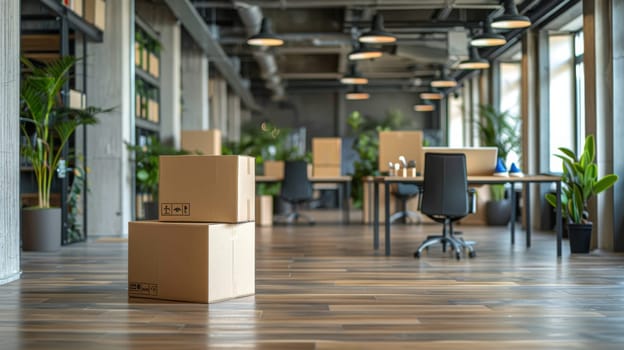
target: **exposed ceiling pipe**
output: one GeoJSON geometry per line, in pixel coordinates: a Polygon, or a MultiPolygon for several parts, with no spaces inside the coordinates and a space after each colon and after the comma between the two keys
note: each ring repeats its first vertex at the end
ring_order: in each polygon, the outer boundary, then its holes
{"type": "MultiPolygon", "coordinates": [[[[260,47],[252,51],[253,55],[260,68],[261,75],[266,81],[266,87],[273,91],[273,99],[280,99],[284,97],[284,89],[281,82],[281,78],[277,75],[278,71],[275,56],[265,47],[260,47]]],[[[243,2],[236,1],[234,4],[242,21],[248,36],[255,34],[259,31],[263,16],[262,11],[260,7],[243,2]]]]}
{"type": "MultiPolygon", "coordinates": [[[[438,9],[442,7],[439,1],[390,0],[300,0],[296,1],[274,0],[251,0],[252,4],[263,8],[282,9],[305,8],[349,7],[355,6],[362,7],[374,7],[379,10],[420,9],[438,9]]],[[[458,4],[450,1],[452,9],[496,9],[500,7],[500,2],[497,0],[475,0],[471,1],[463,1],[458,4]]],[[[223,1],[207,0],[205,1],[197,1],[193,4],[198,8],[232,8],[232,2],[225,0],[223,1]]]]}

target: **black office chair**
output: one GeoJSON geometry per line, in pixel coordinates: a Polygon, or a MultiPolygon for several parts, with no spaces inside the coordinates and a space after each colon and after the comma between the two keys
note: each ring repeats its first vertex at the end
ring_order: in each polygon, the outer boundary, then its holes
{"type": "Polygon", "coordinates": [[[422,243],[414,254],[414,257],[419,258],[423,250],[434,244],[441,243],[444,252],[448,243],[453,249],[456,257],[459,261],[463,249],[468,249],[470,258],[477,256],[473,248],[474,242],[455,237],[453,230],[453,222],[458,220],[475,211],[475,191],[468,189],[467,183],[466,160],[464,154],[425,153],[425,159],[424,180],[419,205],[421,212],[434,220],[443,224],[443,232],[441,236],[430,236],[422,243]]]}
{"type": "Polygon", "coordinates": [[[284,176],[281,186],[281,198],[290,204],[291,208],[290,212],[285,214],[286,220],[288,222],[295,222],[302,218],[307,220],[311,226],[315,223],[312,218],[299,212],[298,209],[300,205],[313,199],[312,185],[308,178],[307,169],[307,163],[304,161],[285,161],[284,176]]]}
{"type": "Polygon", "coordinates": [[[398,183],[396,185],[396,191],[393,192],[393,195],[399,199],[401,203],[401,210],[391,215],[390,222],[394,222],[399,219],[403,219],[401,223],[406,223],[406,219],[410,217],[416,220],[417,223],[420,223],[420,216],[416,213],[412,211],[407,210],[407,201],[420,193],[419,186],[414,184],[398,183]]]}

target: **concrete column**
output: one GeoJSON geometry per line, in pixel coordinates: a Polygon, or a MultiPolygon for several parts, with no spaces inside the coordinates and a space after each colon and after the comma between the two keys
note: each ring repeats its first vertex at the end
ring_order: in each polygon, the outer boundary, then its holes
{"type": "Polygon", "coordinates": [[[211,127],[209,120],[209,103],[208,82],[209,76],[208,72],[209,66],[208,59],[204,52],[198,48],[192,43],[188,42],[183,45],[182,54],[182,97],[183,101],[182,112],[182,130],[205,130],[211,127]]]}
{"type": "Polygon", "coordinates": [[[180,148],[181,114],[181,26],[169,8],[163,3],[156,3],[144,0],[136,0],[136,13],[160,34],[161,49],[160,56],[160,135],[162,140],[176,148],[180,148]]]}
{"type": "Polygon", "coordinates": [[[112,112],[99,116],[100,123],[89,127],[87,132],[89,175],[89,198],[87,211],[89,226],[89,235],[114,235],[127,234],[127,222],[132,219],[133,181],[133,167],[124,142],[134,143],[133,78],[133,29],[134,1],[118,0],[107,0],[106,29],[102,43],[89,45],[87,87],[87,104],[105,108],[114,108],[112,112]]]}
{"type": "MultiPolygon", "coordinates": [[[[612,98],[613,104],[612,110],[613,120],[613,124],[620,126],[612,128],[612,137],[613,143],[612,147],[613,165],[612,171],[619,176],[619,180],[616,184],[613,190],[613,213],[624,213],[624,130],[621,126],[624,121],[624,82],[621,78],[624,74],[624,20],[624,0],[613,0],[611,10],[612,26],[611,30],[612,48],[612,56],[613,71],[612,69],[613,94],[612,98]]],[[[620,215],[613,215],[613,246],[614,250],[620,252],[624,251],[624,216],[620,215]]]]}
{"type": "Polygon", "coordinates": [[[241,104],[239,95],[231,94],[227,96],[228,102],[228,113],[226,121],[227,123],[227,140],[232,141],[238,142],[240,140],[241,122],[241,104]]]}
{"type": "Polygon", "coordinates": [[[20,175],[19,164],[19,146],[20,142],[19,109],[20,65],[19,61],[20,27],[20,2],[7,0],[0,0],[0,11],[3,15],[3,19],[0,24],[0,107],[0,160],[0,221],[0,285],[18,279],[20,274],[20,214],[19,179],[20,175]]]}
{"type": "Polygon", "coordinates": [[[227,140],[226,120],[227,122],[227,82],[221,78],[215,78],[210,81],[210,85],[212,89],[211,94],[212,98],[211,99],[212,103],[210,107],[211,119],[211,128],[217,129],[221,130],[222,137],[227,140]]]}
{"type": "MultiPolygon", "coordinates": [[[[614,142],[613,113],[614,109],[613,100],[614,95],[613,74],[614,55],[611,16],[611,2],[599,0],[583,0],[584,34],[585,89],[586,93],[585,106],[585,126],[586,134],[595,134],[597,162],[599,172],[598,176],[613,172],[613,150],[614,142]]],[[[614,239],[613,190],[609,190],[590,201],[590,217],[594,224],[594,231],[592,247],[609,250],[614,250],[614,239]]],[[[614,22],[620,22],[619,18],[614,22]]]]}

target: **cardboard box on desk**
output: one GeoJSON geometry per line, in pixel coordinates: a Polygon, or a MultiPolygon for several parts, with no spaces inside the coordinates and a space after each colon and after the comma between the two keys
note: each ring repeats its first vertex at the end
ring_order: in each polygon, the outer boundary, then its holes
{"type": "Polygon", "coordinates": [[[284,175],[284,161],[265,160],[264,163],[264,175],[267,176],[276,177],[281,179],[284,175]]]}
{"type": "Polygon", "coordinates": [[[313,163],[314,165],[335,166],[340,167],[341,162],[342,142],[341,138],[312,138],[313,163]]]}
{"type": "Polygon", "coordinates": [[[190,223],[166,223],[153,221],[129,222],[128,269],[128,296],[135,297],[206,303],[255,294],[255,227],[253,222],[238,224],[190,223]]]}
{"type": "Polygon", "coordinates": [[[388,172],[388,162],[398,163],[399,156],[403,155],[407,161],[412,160],[416,161],[416,169],[421,174],[424,164],[424,155],[422,145],[423,139],[423,135],[422,131],[383,131],[379,133],[379,158],[378,169],[383,172],[388,172]]]}
{"type": "Polygon", "coordinates": [[[338,166],[332,165],[322,165],[314,164],[313,167],[313,176],[316,177],[336,177],[341,176],[341,168],[338,164],[338,166]]]}
{"type": "Polygon", "coordinates": [[[255,158],[246,156],[212,156],[187,155],[183,156],[160,156],[159,210],[159,221],[196,222],[214,222],[233,223],[255,221],[255,158]]]}
{"type": "Polygon", "coordinates": [[[186,130],[181,132],[181,145],[182,149],[192,152],[200,152],[204,155],[221,155],[222,151],[222,142],[220,129],[211,129],[209,130],[186,130]]]}

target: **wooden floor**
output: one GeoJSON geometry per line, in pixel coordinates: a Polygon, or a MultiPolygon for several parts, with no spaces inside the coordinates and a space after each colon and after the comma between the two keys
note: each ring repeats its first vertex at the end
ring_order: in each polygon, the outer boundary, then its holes
{"type": "Polygon", "coordinates": [[[411,254],[426,235],[439,232],[436,225],[393,225],[393,257],[384,257],[383,251],[373,252],[371,227],[361,225],[344,226],[320,223],[315,226],[257,228],[256,295],[210,305],[127,299],[127,243],[117,240],[101,240],[67,246],[57,253],[23,253],[22,258],[23,279],[0,287],[0,349],[189,349],[214,348],[316,349],[624,349],[624,254],[594,253],[587,256],[571,256],[565,240],[563,258],[556,259],[553,233],[534,233],[533,247],[527,249],[520,233],[516,246],[511,246],[506,228],[463,226],[464,237],[478,241],[476,259],[457,260],[435,248],[418,261],[411,254]]]}

